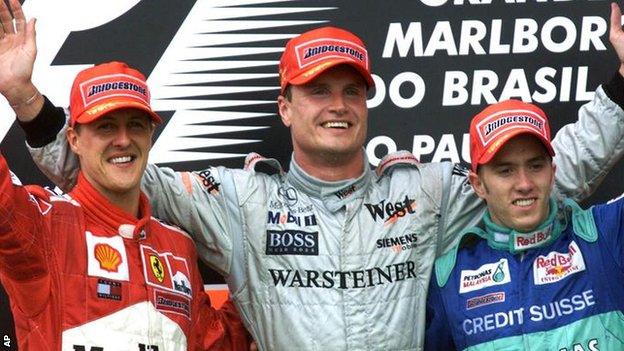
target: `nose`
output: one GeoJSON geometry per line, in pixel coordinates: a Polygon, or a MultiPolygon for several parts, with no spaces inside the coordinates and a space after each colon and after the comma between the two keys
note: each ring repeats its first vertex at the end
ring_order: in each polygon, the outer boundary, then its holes
{"type": "Polygon", "coordinates": [[[517,176],[516,189],[521,192],[528,192],[532,190],[533,190],[534,184],[532,177],[526,169],[520,169],[517,174],[517,176]]]}
{"type": "Polygon", "coordinates": [[[124,148],[130,145],[131,141],[128,129],[124,126],[120,126],[117,130],[113,140],[113,145],[117,147],[124,148]]]}
{"type": "Polygon", "coordinates": [[[347,108],[345,103],[345,99],[342,93],[338,92],[333,94],[332,93],[332,98],[330,107],[330,111],[335,113],[339,115],[343,115],[347,112],[347,108]]]}

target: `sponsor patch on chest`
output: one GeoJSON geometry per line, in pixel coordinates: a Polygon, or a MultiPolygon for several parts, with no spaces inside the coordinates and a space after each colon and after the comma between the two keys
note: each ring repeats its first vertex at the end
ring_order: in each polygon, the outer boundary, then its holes
{"type": "Polygon", "coordinates": [[[478,290],[489,287],[509,283],[511,279],[508,262],[504,257],[497,262],[485,264],[475,270],[461,270],[459,293],[465,293],[478,290]]]}
{"type": "Polygon", "coordinates": [[[466,301],[466,310],[470,310],[475,308],[493,304],[503,302],[505,302],[505,292],[496,292],[471,298],[466,301]]]}
{"type": "Polygon", "coordinates": [[[129,281],[128,260],[123,239],[119,236],[107,237],[97,236],[86,230],[85,235],[87,248],[88,266],[88,275],[90,276],[106,278],[121,281],[129,281]]]}
{"type": "Polygon", "coordinates": [[[140,246],[143,265],[143,271],[146,283],[151,286],[184,296],[191,297],[192,291],[190,278],[191,276],[189,264],[185,258],[176,256],[169,252],[159,252],[148,246],[142,245],[140,246]]]}
{"type": "Polygon", "coordinates": [[[297,230],[285,230],[281,231],[275,230],[267,230],[266,245],[266,255],[312,255],[317,256],[319,253],[318,232],[308,232],[297,230]]]}
{"type": "Polygon", "coordinates": [[[117,301],[121,301],[122,297],[122,287],[120,282],[112,281],[104,279],[98,279],[97,288],[97,294],[98,298],[110,299],[117,301]]]}
{"type": "Polygon", "coordinates": [[[540,256],[536,258],[533,265],[534,281],[535,285],[540,285],[558,282],[559,281],[573,274],[585,270],[586,267],[584,261],[583,256],[577,244],[573,240],[568,247],[568,252],[562,253],[554,251],[545,256],[540,256]]]}

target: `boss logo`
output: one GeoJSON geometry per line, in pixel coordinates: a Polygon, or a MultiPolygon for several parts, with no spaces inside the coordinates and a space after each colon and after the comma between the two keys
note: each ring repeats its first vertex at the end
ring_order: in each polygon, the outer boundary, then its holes
{"type": "Polygon", "coordinates": [[[266,249],[266,255],[318,255],[318,232],[306,232],[294,230],[277,231],[269,230],[267,232],[266,249]]]}

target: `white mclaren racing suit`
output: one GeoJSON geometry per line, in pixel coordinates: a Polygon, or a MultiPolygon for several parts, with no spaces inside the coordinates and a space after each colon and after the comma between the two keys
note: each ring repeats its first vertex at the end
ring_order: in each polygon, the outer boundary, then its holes
{"type": "MultiPolygon", "coordinates": [[[[420,350],[423,346],[426,295],[435,258],[454,245],[461,230],[477,224],[486,206],[469,187],[464,171],[450,163],[420,164],[407,151],[385,157],[375,173],[366,166],[360,178],[331,183],[320,181],[304,173],[296,163],[292,161],[289,173],[284,174],[277,163],[252,154],[247,157],[245,170],[214,167],[196,173],[180,172],[149,165],[143,184],[157,216],[177,224],[194,234],[200,256],[209,264],[225,275],[234,299],[249,330],[262,350],[420,350]]],[[[585,105],[579,112],[579,122],[565,127],[559,132],[554,143],[557,154],[557,190],[577,199],[587,196],[621,155],[624,148],[624,111],[599,88],[593,101],[585,105]]],[[[61,137],[55,142],[32,151],[36,160],[58,184],[68,185],[74,161],[61,137]]]]}

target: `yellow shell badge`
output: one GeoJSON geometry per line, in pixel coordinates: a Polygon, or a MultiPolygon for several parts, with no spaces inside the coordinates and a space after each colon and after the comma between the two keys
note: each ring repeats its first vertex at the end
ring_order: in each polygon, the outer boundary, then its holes
{"type": "Polygon", "coordinates": [[[119,266],[122,262],[121,256],[119,252],[114,248],[107,244],[97,244],[94,248],[94,256],[98,261],[101,269],[111,272],[117,272],[119,266]]]}
{"type": "Polygon", "coordinates": [[[158,256],[152,255],[151,254],[149,258],[150,262],[150,266],[154,275],[157,279],[161,284],[164,280],[164,269],[163,265],[158,256]]]}

